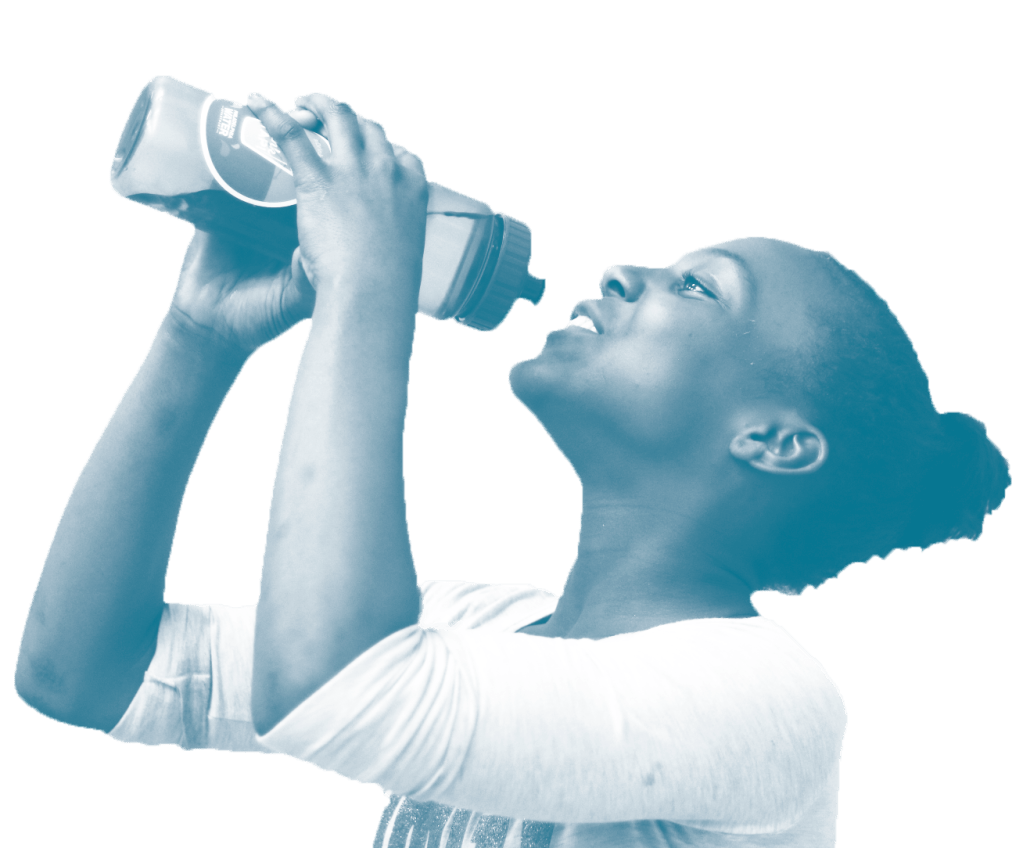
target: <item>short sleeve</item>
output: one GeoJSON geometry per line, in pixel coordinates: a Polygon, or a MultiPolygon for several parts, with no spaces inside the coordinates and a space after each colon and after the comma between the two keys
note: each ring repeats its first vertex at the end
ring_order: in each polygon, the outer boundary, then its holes
{"type": "Polygon", "coordinates": [[[204,606],[167,604],[161,620],[156,652],[139,690],[122,718],[109,735],[115,739],[152,745],[171,744],[186,748],[215,748],[231,750],[268,750],[257,742],[250,711],[252,658],[255,616],[255,607],[204,606]]]}
{"type": "Polygon", "coordinates": [[[353,661],[259,740],[268,747],[416,799],[530,820],[592,823],[658,819],[727,833],[775,833],[794,826],[820,797],[837,765],[845,719],[842,701],[821,667],[781,628],[762,619],[683,621],[599,640],[542,638],[525,634],[407,628],[386,638],[353,661]]]}
{"type": "Polygon", "coordinates": [[[156,652],[144,676],[143,683],[122,719],[109,734],[118,740],[152,744],[175,744],[184,747],[204,747],[206,743],[206,730],[211,678],[209,639],[209,607],[170,604],[165,606],[160,623],[156,652]]]}
{"type": "MultiPolygon", "coordinates": [[[[268,751],[257,739],[251,716],[251,688],[256,606],[240,607],[167,604],[161,621],[156,652],[139,690],[122,719],[109,734],[115,739],[155,745],[172,744],[187,748],[212,748],[240,751],[268,751]]],[[[529,585],[495,585],[448,581],[426,582],[422,588],[422,626],[439,629],[484,629],[514,631],[552,612],[557,599],[552,595],[529,585]]]]}

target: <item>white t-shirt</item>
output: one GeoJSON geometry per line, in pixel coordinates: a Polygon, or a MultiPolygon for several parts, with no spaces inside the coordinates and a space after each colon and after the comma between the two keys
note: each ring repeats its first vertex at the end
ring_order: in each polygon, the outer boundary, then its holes
{"type": "Polygon", "coordinates": [[[630,848],[634,846],[769,846],[820,848],[834,845],[839,752],[846,719],[840,697],[821,667],[779,626],[762,618],[690,620],[598,640],[542,638],[514,632],[552,612],[557,599],[532,587],[433,582],[424,586],[421,622],[389,636],[357,658],[261,738],[252,728],[250,704],[254,608],[168,606],[161,624],[157,652],[136,698],[111,735],[128,742],[284,752],[361,781],[378,783],[395,794],[381,821],[374,848],[630,848]]]}

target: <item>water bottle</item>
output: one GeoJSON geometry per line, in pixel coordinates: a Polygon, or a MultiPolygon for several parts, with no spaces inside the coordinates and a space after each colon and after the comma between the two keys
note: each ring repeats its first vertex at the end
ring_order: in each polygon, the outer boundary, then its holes
{"type": "MultiPolygon", "coordinates": [[[[222,99],[163,75],[152,80],[140,95],[128,119],[116,150],[111,175],[114,188],[123,196],[187,220],[200,229],[225,234],[267,255],[287,262],[298,243],[295,190],[292,173],[277,144],[247,106],[222,99]]],[[[513,218],[495,213],[485,204],[434,183],[430,184],[419,311],[439,319],[453,318],[476,329],[489,330],[501,323],[518,297],[537,303],[543,294],[545,283],[527,273],[531,247],[529,227],[513,218]]],[[[306,131],[311,143],[322,156],[330,150],[325,137],[306,131]]]]}

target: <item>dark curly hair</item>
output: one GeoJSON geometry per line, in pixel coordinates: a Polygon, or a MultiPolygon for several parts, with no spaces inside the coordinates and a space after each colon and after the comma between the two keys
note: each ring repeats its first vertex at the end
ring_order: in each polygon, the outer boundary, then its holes
{"type": "Polygon", "coordinates": [[[797,380],[818,426],[828,438],[830,453],[816,481],[813,528],[779,533],[764,581],[771,588],[793,591],[824,582],[851,563],[886,555],[896,548],[925,547],[955,538],[978,538],[986,515],[999,506],[1010,483],[1009,466],[980,421],[959,412],[938,414],[931,399],[928,381],[911,342],[885,301],[856,274],[825,254],[814,255],[841,305],[818,318],[816,335],[798,361],[784,364],[775,378],[797,380]]]}

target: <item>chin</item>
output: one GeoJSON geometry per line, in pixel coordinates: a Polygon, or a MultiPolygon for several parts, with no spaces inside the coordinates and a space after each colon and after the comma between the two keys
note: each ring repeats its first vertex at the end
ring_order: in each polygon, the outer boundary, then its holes
{"type": "Polygon", "coordinates": [[[551,424],[562,419],[568,412],[569,418],[577,404],[572,401],[573,389],[572,382],[559,363],[540,357],[519,363],[513,367],[510,373],[510,384],[513,393],[549,431],[551,424]]]}
{"type": "Polygon", "coordinates": [[[511,370],[509,380],[513,394],[529,408],[533,409],[530,399],[543,394],[543,387],[544,382],[542,373],[543,369],[535,358],[517,363],[511,370]]]}
{"type": "Polygon", "coordinates": [[[576,430],[586,419],[592,420],[592,416],[583,414],[583,410],[589,407],[581,387],[572,377],[571,371],[567,373],[561,362],[542,356],[519,363],[510,371],[510,383],[513,393],[553,436],[555,430],[562,434],[576,430]]]}

